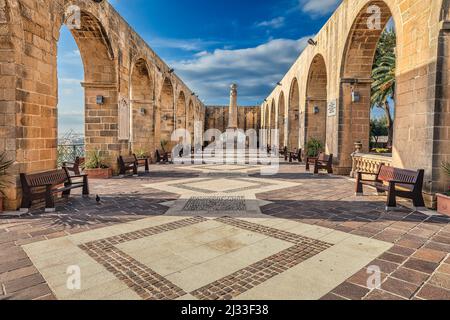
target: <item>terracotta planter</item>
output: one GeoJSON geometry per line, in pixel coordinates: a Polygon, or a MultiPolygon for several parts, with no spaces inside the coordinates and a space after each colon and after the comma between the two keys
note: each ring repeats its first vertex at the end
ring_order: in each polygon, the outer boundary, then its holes
{"type": "Polygon", "coordinates": [[[104,169],[85,169],[84,172],[85,173],[88,175],[89,179],[110,179],[112,176],[112,170],[111,168],[108,168],[104,169]]]}
{"type": "Polygon", "coordinates": [[[450,196],[447,196],[443,194],[439,194],[437,195],[438,201],[438,211],[441,215],[442,214],[450,216],[450,196]]]}

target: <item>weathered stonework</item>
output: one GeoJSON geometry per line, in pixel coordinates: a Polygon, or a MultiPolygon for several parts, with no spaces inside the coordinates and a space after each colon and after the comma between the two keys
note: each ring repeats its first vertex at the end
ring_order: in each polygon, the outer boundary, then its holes
{"type": "MultiPolygon", "coordinates": [[[[229,106],[206,106],[205,123],[205,130],[214,129],[224,132],[227,130],[229,122],[229,106]]],[[[246,131],[250,129],[256,129],[258,132],[261,124],[260,107],[246,106],[238,106],[238,128],[246,131]]]]}
{"type": "MultiPolygon", "coordinates": [[[[16,163],[10,172],[17,177],[19,172],[36,172],[55,168],[57,155],[57,115],[58,93],[57,70],[57,47],[61,26],[73,17],[68,8],[79,8],[80,25],[70,30],[79,48],[84,66],[85,77],[82,84],[85,92],[85,121],[86,151],[100,149],[112,166],[116,165],[117,156],[141,149],[151,154],[160,146],[160,139],[169,139],[177,119],[175,100],[183,94],[186,104],[191,106],[189,118],[201,120],[204,114],[204,106],[192,92],[112,7],[107,1],[97,3],[91,0],[0,0],[0,150],[7,150],[16,163]],[[104,96],[104,104],[97,104],[97,96],[104,96]],[[126,103],[119,109],[119,101],[126,103]]],[[[9,208],[16,208],[21,195],[17,188],[11,188],[8,192],[9,208]]],[[[184,111],[181,120],[186,116],[184,111]]]]}
{"type": "Polygon", "coordinates": [[[346,174],[350,172],[355,141],[363,142],[363,153],[369,149],[370,88],[373,58],[380,35],[390,18],[394,20],[397,33],[397,87],[393,161],[394,166],[409,168],[422,168],[426,170],[426,190],[442,190],[448,187],[448,181],[440,167],[443,161],[450,161],[450,108],[448,75],[450,20],[448,0],[423,1],[419,0],[344,0],[316,37],[317,44],[308,46],[261,107],[263,118],[262,128],[274,128],[273,119],[278,119],[276,126],[287,122],[288,129],[281,130],[285,135],[279,144],[303,148],[310,137],[315,137],[324,142],[328,153],[333,153],[337,158],[335,165],[337,173],[346,174]],[[336,114],[327,115],[326,106],[336,104],[336,114]],[[359,102],[352,102],[352,90],[360,94],[359,102]],[[379,19],[373,19],[379,11],[379,19]],[[379,20],[381,28],[375,28],[379,20]],[[318,113],[314,113],[314,107],[318,107],[318,113]]]}

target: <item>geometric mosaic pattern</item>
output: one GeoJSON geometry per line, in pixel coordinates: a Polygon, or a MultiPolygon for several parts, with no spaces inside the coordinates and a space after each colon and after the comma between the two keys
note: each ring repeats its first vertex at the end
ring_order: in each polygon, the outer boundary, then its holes
{"type": "MultiPolygon", "coordinates": [[[[292,246],[269,257],[255,263],[236,272],[192,292],[191,295],[200,300],[230,300],[276,276],[296,266],[314,256],[331,247],[332,245],[322,241],[312,239],[285,231],[263,226],[240,220],[226,217],[214,220],[221,223],[281,240],[292,243],[292,246]]],[[[118,279],[122,281],[143,299],[148,300],[172,300],[188,294],[180,288],[148,267],[117,248],[116,245],[131,241],[140,239],[204,222],[209,220],[201,217],[195,217],[165,224],[86,243],[78,246],[96,261],[102,265],[118,279]]]]}
{"type": "Polygon", "coordinates": [[[242,192],[252,190],[257,190],[261,188],[267,187],[273,185],[269,183],[255,181],[243,178],[235,177],[228,177],[221,180],[225,181],[223,182],[232,183],[234,186],[231,188],[225,189],[221,189],[219,185],[217,190],[209,188],[203,187],[199,187],[203,184],[214,183],[212,184],[220,183],[214,178],[210,178],[198,180],[194,183],[190,182],[183,183],[170,185],[172,187],[205,194],[214,194],[220,192],[220,193],[229,194],[242,192]],[[243,184],[245,186],[239,186],[243,184]]]}
{"type": "Polygon", "coordinates": [[[183,208],[183,210],[192,212],[193,211],[205,211],[209,212],[218,211],[246,211],[245,197],[218,197],[193,197],[188,200],[186,204],[183,208]]]}

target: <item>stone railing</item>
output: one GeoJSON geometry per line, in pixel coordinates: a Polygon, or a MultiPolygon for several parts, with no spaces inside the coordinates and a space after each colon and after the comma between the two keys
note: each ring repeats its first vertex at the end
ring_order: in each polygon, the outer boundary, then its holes
{"type": "Polygon", "coordinates": [[[362,172],[377,173],[381,164],[389,166],[393,165],[392,164],[392,156],[389,154],[368,154],[356,152],[352,154],[352,169],[351,176],[354,177],[357,172],[362,172]]]}

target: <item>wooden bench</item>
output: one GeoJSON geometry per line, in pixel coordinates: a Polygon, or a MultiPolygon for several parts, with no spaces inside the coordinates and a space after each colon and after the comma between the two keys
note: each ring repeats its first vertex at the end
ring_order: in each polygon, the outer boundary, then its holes
{"type": "Polygon", "coordinates": [[[144,167],[146,173],[148,173],[150,171],[149,168],[150,158],[148,157],[138,158],[134,153],[134,155],[138,168],[143,167],[144,167]]]}
{"type": "Polygon", "coordinates": [[[132,156],[119,156],[118,160],[119,168],[119,174],[122,176],[126,174],[127,172],[132,171],[133,175],[136,176],[138,175],[138,163],[137,159],[135,155],[130,155],[132,156]]]}
{"type": "Polygon", "coordinates": [[[73,173],[73,175],[77,175],[77,176],[81,175],[81,169],[85,162],[85,158],[77,157],[76,158],[74,162],[64,162],[62,165],[62,167],[67,169],[70,172],[68,173],[73,173]]]}
{"type": "Polygon", "coordinates": [[[322,152],[321,152],[318,157],[307,157],[306,162],[306,171],[310,171],[310,165],[314,166],[314,174],[318,174],[320,169],[321,170],[327,170],[328,174],[333,174],[333,154],[328,155],[322,152]]]}
{"type": "Polygon", "coordinates": [[[297,150],[299,151],[289,152],[289,162],[293,163],[291,162],[295,161],[302,162],[302,149],[297,150]]]}
{"type": "Polygon", "coordinates": [[[54,195],[61,192],[64,197],[69,197],[72,189],[82,188],[82,193],[85,197],[89,195],[88,175],[81,175],[71,176],[66,168],[33,174],[27,174],[21,173],[20,177],[23,195],[21,209],[30,209],[34,200],[45,200],[45,212],[55,212],[55,208],[54,195]],[[73,182],[73,178],[82,178],[82,181],[73,182]]]}
{"type": "Polygon", "coordinates": [[[170,157],[171,159],[170,153],[164,152],[166,153],[161,154],[159,150],[156,150],[155,154],[156,156],[156,162],[160,164],[165,164],[170,162],[170,157]]]}
{"type": "Polygon", "coordinates": [[[381,194],[387,192],[388,194],[386,209],[388,211],[395,209],[397,206],[396,198],[399,197],[412,200],[416,210],[424,208],[425,204],[422,191],[423,193],[424,170],[415,171],[402,169],[381,165],[378,172],[379,173],[357,172],[356,191],[356,196],[363,196],[363,185],[371,186],[376,188],[378,193],[381,194]],[[375,176],[375,179],[364,179],[363,175],[375,176]]]}

